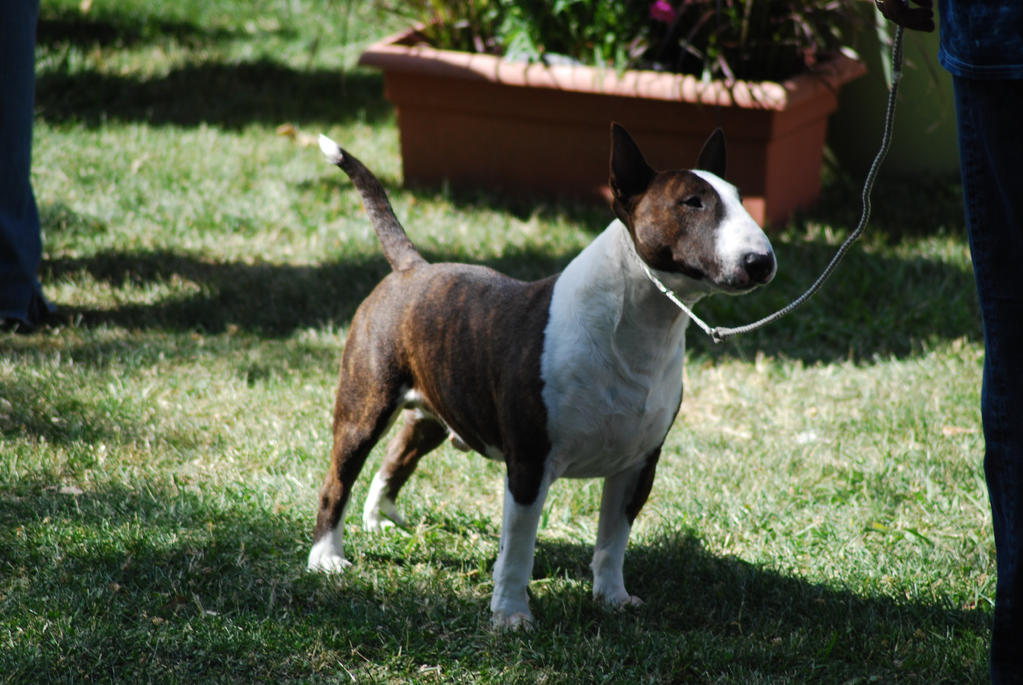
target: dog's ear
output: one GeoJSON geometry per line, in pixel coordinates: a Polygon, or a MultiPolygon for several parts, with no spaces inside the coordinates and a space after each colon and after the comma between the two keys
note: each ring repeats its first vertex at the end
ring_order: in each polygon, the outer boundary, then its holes
{"type": "Polygon", "coordinates": [[[724,178],[726,167],[726,150],[725,137],[721,128],[716,128],[710,135],[704,144],[699,155],[695,168],[711,172],[719,177],[724,178]]]}
{"type": "Polygon", "coordinates": [[[617,123],[611,123],[611,148],[609,184],[613,195],[615,212],[624,222],[629,223],[623,213],[628,213],[635,200],[645,191],[656,174],[655,170],[650,167],[639,148],[625,128],[617,123]]]}

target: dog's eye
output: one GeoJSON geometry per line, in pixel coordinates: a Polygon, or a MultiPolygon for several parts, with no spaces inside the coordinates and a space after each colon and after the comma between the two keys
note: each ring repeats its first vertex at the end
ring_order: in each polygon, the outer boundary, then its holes
{"type": "Polygon", "coordinates": [[[685,198],[681,204],[689,207],[698,209],[702,209],[704,205],[702,200],[698,195],[694,195],[685,198]]]}

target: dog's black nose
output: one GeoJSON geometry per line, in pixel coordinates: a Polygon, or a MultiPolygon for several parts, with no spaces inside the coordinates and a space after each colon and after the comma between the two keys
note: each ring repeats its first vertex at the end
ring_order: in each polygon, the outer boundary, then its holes
{"type": "Polygon", "coordinates": [[[773,254],[769,252],[767,253],[747,253],[744,258],[744,266],[749,279],[753,283],[764,284],[770,281],[774,274],[775,268],[775,259],[773,254]]]}

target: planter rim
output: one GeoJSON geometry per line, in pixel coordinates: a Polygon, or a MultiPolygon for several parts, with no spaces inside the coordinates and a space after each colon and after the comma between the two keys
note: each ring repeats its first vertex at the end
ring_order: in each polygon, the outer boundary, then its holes
{"type": "Polygon", "coordinates": [[[444,50],[417,43],[418,26],[373,42],[360,56],[359,64],[385,70],[490,82],[515,87],[527,87],[628,97],[780,111],[794,107],[817,96],[823,89],[834,94],[842,85],[866,73],[866,68],[859,60],[840,53],[823,62],[814,69],[780,82],[737,81],[731,87],[718,80],[705,82],[694,76],[645,70],[629,70],[619,73],[613,69],[578,65],[550,65],[508,61],[493,55],[444,50]]]}

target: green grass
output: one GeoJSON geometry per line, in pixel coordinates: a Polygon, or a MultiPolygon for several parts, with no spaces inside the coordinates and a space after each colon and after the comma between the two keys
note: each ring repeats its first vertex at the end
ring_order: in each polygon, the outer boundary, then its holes
{"type": "MultiPolygon", "coordinates": [[[[538,628],[530,634],[494,634],[487,608],[499,532],[501,468],[444,447],[424,461],[399,503],[412,528],[376,536],[360,531],[361,487],[348,516],[350,569],[341,580],[304,573],[316,495],[328,461],[329,420],[338,357],[353,310],[387,268],[349,184],[307,143],[322,129],[359,154],[384,180],[400,217],[429,257],[485,263],[526,279],[558,270],[609,221],[609,211],[577,204],[402,190],[396,126],[378,74],[353,67],[361,46],[401,22],[346,2],[98,2],[83,16],[78,2],[46,0],[42,7],[34,179],[46,233],[42,281],[62,311],[60,324],[29,336],[0,336],[0,681],[720,682],[983,682],[995,571],[979,431],[980,329],[956,187],[926,180],[877,191],[876,221],[820,295],[781,324],[718,347],[692,332],[682,415],[669,435],[652,496],[637,522],[626,561],[626,582],[647,604],[624,614],[605,613],[590,600],[589,561],[599,501],[599,482],[558,482],[542,520],[532,592],[538,628]]],[[[782,269],[774,284],[750,298],[707,300],[699,311],[717,325],[744,323],[788,301],[810,282],[857,219],[856,184],[832,169],[820,204],[772,232],[782,269]]]]}

